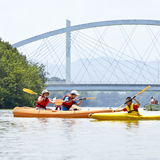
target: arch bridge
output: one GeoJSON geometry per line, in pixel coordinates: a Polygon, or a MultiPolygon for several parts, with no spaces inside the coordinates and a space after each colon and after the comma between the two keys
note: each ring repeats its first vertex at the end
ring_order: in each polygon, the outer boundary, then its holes
{"type": "MultiPolygon", "coordinates": [[[[12,45],[14,47],[19,48],[28,44],[32,43],[36,41],[45,40],[50,37],[65,34],[65,43],[63,43],[63,47],[65,47],[65,66],[63,66],[65,71],[65,79],[64,83],[60,84],[49,81],[47,83],[47,90],[70,90],[74,89],[92,91],[96,90],[113,91],[134,91],[141,90],[151,84],[149,91],[160,91],[159,82],[159,59],[160,55],[159,52],[160,42],[159,44],[160,29],[155,33],[149,28],[147,28],[147,32],[151,39],[151,42],[147,44],[149,49],[145,51],[143,55],[138,50],[131,40],[135,31],[137,26],[149,26],[160,27],[160,20],[146,20],[130,19],[126,20],[116,20],[96,22],[72,26],[69,20],[66,21],[66,26],[67,27],[44,33],[24,40],[23,40],[12,45]],[[72,46],[77,49],[80,45],[80,40],[84,35],[80,33],[80,30],[85,30],[90,28],[94,29],[100,27],[118,26],[120,29],[124,37],[125,44],[122,45],[121,49],[116,49],[112,47],[104,40],[105,36],[108,29],[106,29],[100,36],[99,31],[95,31],[96,35],[99,34],[96,42],[92,42],[94,43],[93,48],[90,43],[96,39],[93,38],[89,40],[89,36],[84,38],[81,43],[85,41],[85,43],[78,50],[73,51],[80,55],[84,54],[88,54],[88,57],[83,56],[83,58],[80,57],[82,65],[85,69],[81,77],[78,75],[72,79],[71,68],[71,56],[72,46]],[[73,79],[83,79],[86,75],[91,79],[96,79],[96,84],[94,81],[86,83],[82,81],[77,83],[73,79]],[[148,61],[150,57],[156,50],[156,61],[150,64],[148,61]],[[135,26],[130,30],[129,34],[124,30],[123,26],[135,26]],[[98,56],[98,54],[103,53],[106,57],[96,57],[95,52],[98,56]],[[97,67],[101,65],[101,70],[97,73],[97,67]],[[140,57],[138,60],[134,57],[135,53],[140,57]],[[116,83],[113,82],[114,79],[118,79],[116,83]],[[124,51],[130,51],[130,55],[124,51]],[[129,62],[128,64],[124,65],[128,60],[129,62]],[[87,48],[84,52],[83,47],[87,48]],[[96,78],[92,75],[94,74],[97,76],[96,78]],[[91,69],[92,69],[92,72],[88,73],[91,69]],[[94,62],[97,65],[93,66],[94,62]],[[81,34],[80,37],[76,35],[81,34]],[[153,48],[155,50],[153,53],[153,48]],[[124,78],[122,78],[122,73],[124,78]],[[86,47],[86,43],[88,46],[86,47]],[[74,44],[77,43],[77,45],[74,44]]],[[[53,50],[53,43],[48,50],[53,54],[60,53],[53,50]]],[[[75,69],[79,69],[80,74],[82,67],[77,67],[75,63],[75,69]]],[[[57,66],[59,73],[61,70],[61,66],[57,66]]],[[[42,45],[42,51],[44,46],[42,45]]],[[[78,65],[79,61],[78,60],[77,65],[78,65]]]]}

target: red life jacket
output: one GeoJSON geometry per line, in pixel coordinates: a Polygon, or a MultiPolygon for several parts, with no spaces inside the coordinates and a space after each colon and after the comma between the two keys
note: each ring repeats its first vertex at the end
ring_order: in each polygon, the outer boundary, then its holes
{"type": "Polygon", "coordinates": [[[152,99],[151,102],[153,104],[155,104],[155,99],[152,99]]]}
{"type": "Polygon", "coordinates": [[[58,106],[56,106],[55,110],[58,110],[59,107],[59,110],[62,110],[62,106],[60,105],[58,106]]]}
{"type": "MultiPolygon", "coordinates": [[[[63,102],[62,105],[67,108],[70,108],[74,103],[74,101],[72,101],[69,103],[63,102]]],[[[69,93],[68,95],[64,96],[63,100],[67,97],[69,97],[69,101],[73,99],[69,93]]]]}
{"type": "MultiPolygon", "coordinates": [[[[36,106],[42,108],[46,109],[46,107],[49,102],[49,98],[45,98],[47,99],[44,99],[40,102],[39,103],[37,99],[37,101],[36,106]]],[[[44,97],[40,96],[37,98],[39,99],[39,97],[41,97],[41,99],[44,97]]]]}

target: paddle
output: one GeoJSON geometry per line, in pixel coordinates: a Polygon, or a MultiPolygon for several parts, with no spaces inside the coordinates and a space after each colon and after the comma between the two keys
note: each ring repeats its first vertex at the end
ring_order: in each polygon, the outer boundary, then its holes
{"type": "MultiPolygon", "coordinates": [[[[147,87],[143,90],[137,94],[133,97],[131,98],[133,99],[148,89],[150,86],[147,87]]],[[[124,106],[124,105],[130,101],[129,99],[128,101],[123,104],[114,111],[116,111],[120,108],[124,106]]]]}
{"type": "Polygon", "coordinates": [[[40,96],[40,95],[36,93],[29,89],[23,88],[23,91],[31,94],[35,94],[40,96]]]}
{"type": "MultiPolygon", "coordinates": [[[[23,91],[31,94],[36,94],[36,95],[44,97],[45,96],[39,95],[41,94],[36,93],[33,91],[29,89],[23,88],[23,91]]],[[[57,103],[59,102],[59,99],[57,99],[57,103]]],[[[56,104],[56,105],[57,105],[57,104],[56,104]]]]}
{"type": "MultiPolygon", "coordinates": [[[[56,105],[60,105],[64,102],[70,102],[74,100],[65,101],[61,99],[57,99],[55,102],[56,105]]],[[[97,97],[91,97],[87,98],[83,98],[83,100],[91,99],[95,99],[97,97]]],[[[81,99],[77,99],[77,101],[82,100],[82,97],[81,99]]]]}

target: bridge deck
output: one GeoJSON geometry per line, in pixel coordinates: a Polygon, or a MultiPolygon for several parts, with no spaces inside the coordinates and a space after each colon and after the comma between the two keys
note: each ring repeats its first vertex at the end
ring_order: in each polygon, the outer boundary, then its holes
{"type": "Polygon", "coordinates": [[[47,90],[52,91],[65,91],[70,90],[68,91],[72,90],[85,91],[140,91],[144,89],[145,88],[150,85],[151,87],[146,91],[160,91],[160,85],[158,84],[48,84],[46,88],[47,90]]]}

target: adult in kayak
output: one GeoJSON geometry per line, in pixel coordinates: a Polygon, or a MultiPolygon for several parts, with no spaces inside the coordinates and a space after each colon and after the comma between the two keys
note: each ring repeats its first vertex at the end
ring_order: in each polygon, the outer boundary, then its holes
{"type": "Polygon", "coordinates": [[[49,92],[47,90],[43,90],[42,93],[42,95],[38,97],[36,105],[36,109],[41,110],[39,109],[44,110],[50,110],[52,109],[46,108],[46,107],[48,103],[55,104],[55,101],[51,101],[48,97],[49,96],[49,92]]]}
{"type": "Polygon", "coordinates": [[[118,111],[114,110],[114,112],[116,112],[127,111],[128,113],[135,114],[139,115],[139,113],[138,109],[140,105],[139,101],[134,98],[133,100],[138,104],[132,103],[132,98],[131,97],[127,97],[126,100],[127,103],[125,104],[128,105],[124,108],[120,110],[116,110],[118,111]]]}
{"type": "Polygon", "coordinates": [[[79,102],[77,102],[76,96],[78,96],[79,95],[77,91],[76,90],[72,90],[70,94],[65,95],[63,99],[64,102],[62,104],[62,111],[65,111],[72,110],[71,106],[72,108],[72,104],[73,106],[74,104],[78,106],[82,103],[83,99],[82,97],[82,100],[79,102]]]}
{"type": "Polygon", "coordinates": [[[151,104],[155,104],[155,97],[154,99],[152,95],[151,97],[151,101],[150,102],[151,104]]]}

